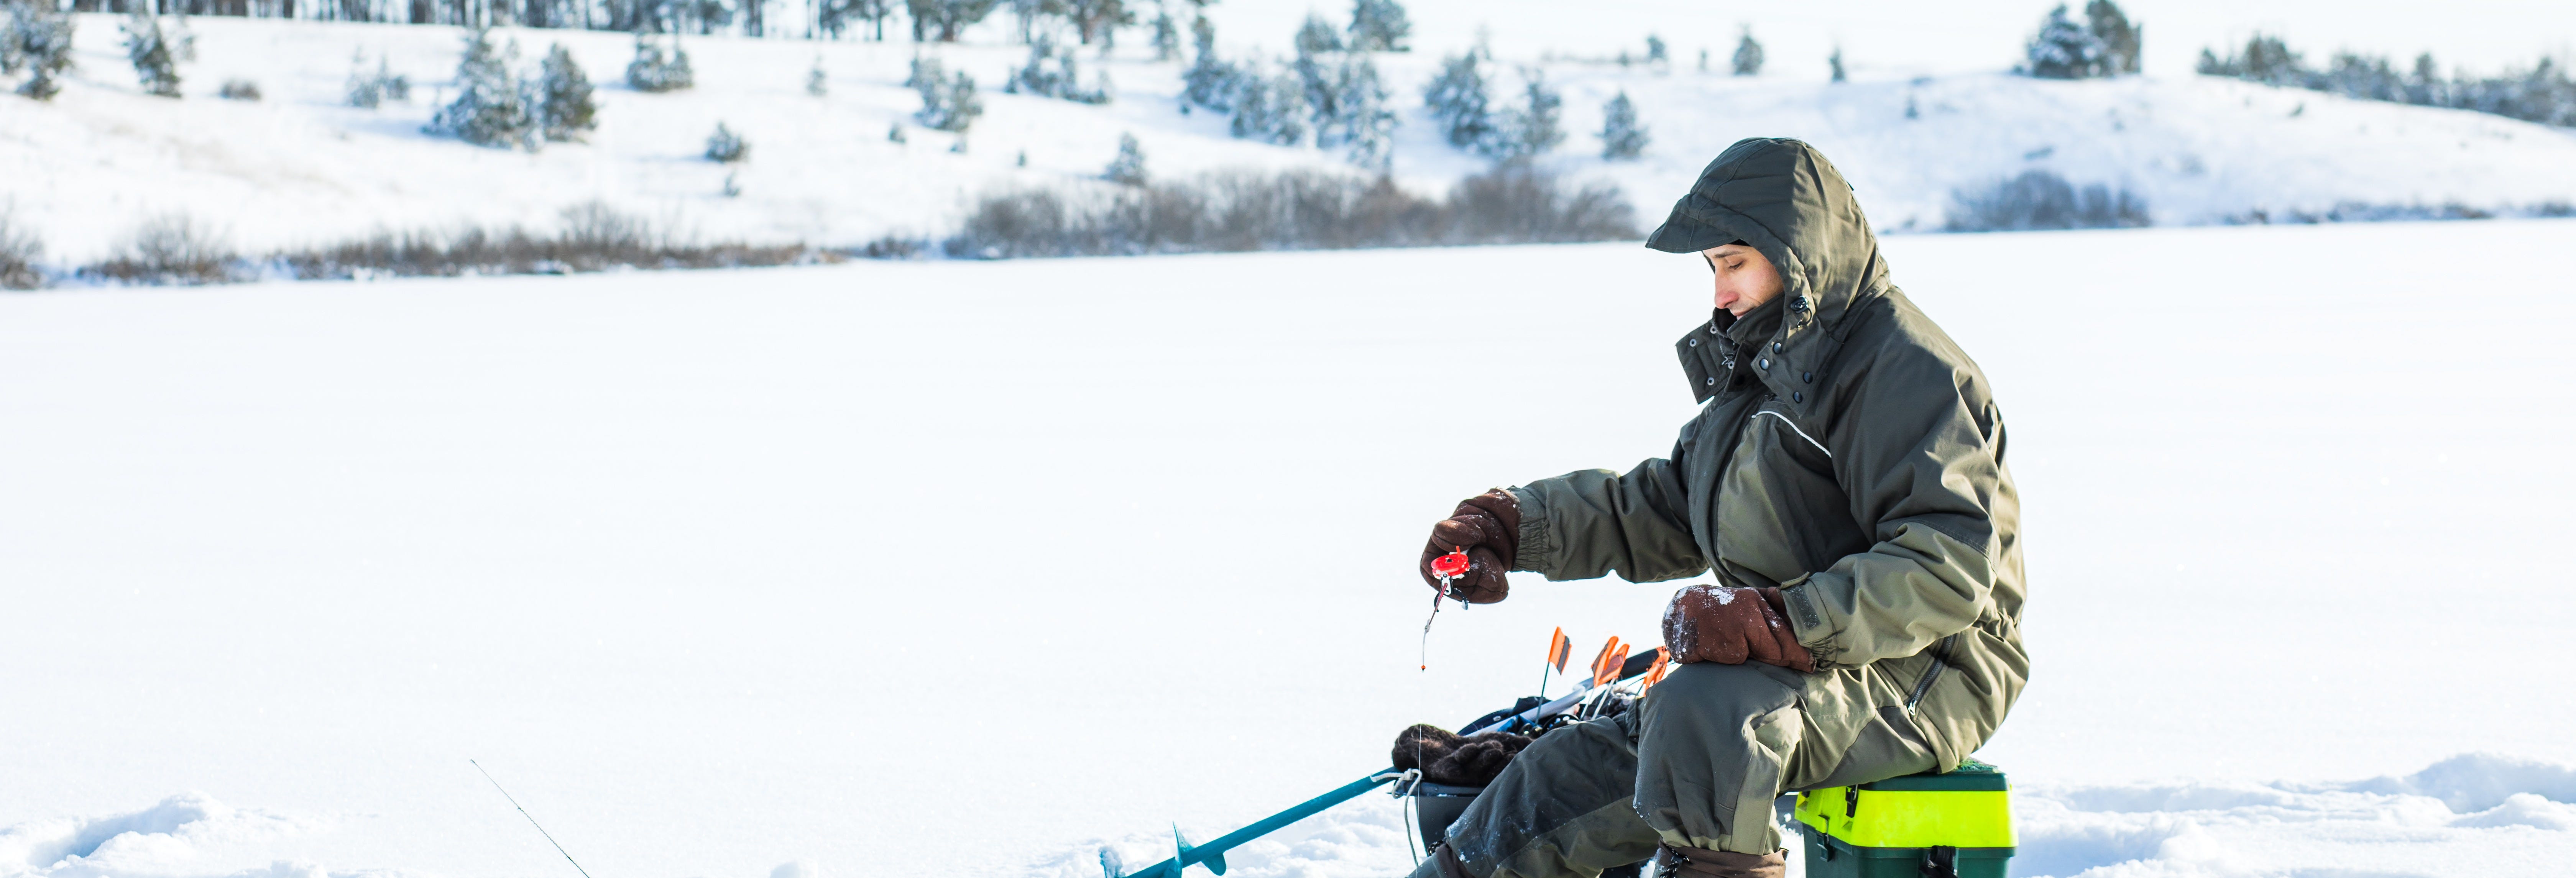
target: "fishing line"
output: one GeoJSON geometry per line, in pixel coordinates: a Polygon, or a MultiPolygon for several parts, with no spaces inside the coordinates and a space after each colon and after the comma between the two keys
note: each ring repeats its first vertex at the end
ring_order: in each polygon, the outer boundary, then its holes
{"type": "Polygon", "coordinates": [[[521,806],[515,800],[486,770],[482,769],[478,762],[469,758],[469,763],[485,776],[490,783],[531,823],[576,869],[585,878],[591,878],[585,869],[579,865],[567,851],[521,806]]]}

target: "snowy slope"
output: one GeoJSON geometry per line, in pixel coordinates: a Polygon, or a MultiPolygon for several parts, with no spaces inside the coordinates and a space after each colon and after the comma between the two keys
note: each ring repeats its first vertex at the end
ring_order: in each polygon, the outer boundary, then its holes
{"type": "MultiPolygon", "coordinates": [[[[631,878],[1079,874],[1102,842],[1148,859],[1173,820],[1201,839],[1379,767],[1393,731],[1417,719],[1455,724],[1529,688],[1546,631],[1650,640],[1668,585],[1518,582],[1510,602],[1442,616],[1416,672],[1423,594],[1409,567],[1426,525],[1467,492],[1662,453],[1692,409],[1668,341],[1705,316],[1704,268],[1628,245],[978,263],[873,263],[777,270],[0,296],[0,565],[9,587],[0,623],[0,876],[515,876],[571,873],[464,761],[479,758],[595,875],[631,878]]],[[[2570,597],[2562,509],[2575,484],[2574,220],[1897,238],[1886,244],[1896,278],[1988,368],[2011,425],[2027,516],[2035,679],[1986,757],[2021,783],[2026,875],[2554,875],[2576,856],[2570,597]]],[[[1406,859],[1387,799],[1370,797],[1234,859],[1246,876],[1390,876],[1406,859]]]]}
{"type": "MultiPolygon", "coordinates": [[[[703,237],[852,245],[888,232],[942,234],[972,195],[1005,183],[1075,182],[1098,176],[1125,131],[1137,134],[1157,175],[1173,176],[1226,167],[1342,166],[1332,154],[1231,140],[1222,118],[1177,113],[1178,65],[1147,62],[1132,37],[1117,59],[1089,65],[1114,77],[1119,99],[1107,108],[998,93],[997,86],[1026,50],[997,42],[932,49],[985,84],[988,111],[959,155],[952,136],[908,125],[918,98],[902,86],[913,45],[710,39],[688,41],[701,84],[695,91],[652,96],[618,86],[632,44],[619,34],[514,30],[526,67],[554,40],[567,44],[601,85],[603,125],[587,145],[556,145],[534,156],[421,136],[460,50],[454,29],[218,19],[195,20],[200,61],[183,66],[189,98],[175,102],[137,95],[110,16],[81,17],[78,72],[52,104],[0,100],[0,196],[43,232],[58,262],[96,259],[147,217],[177,211],[205,218],[249,251],[335,241],[379,229],[553,223],[562,207],[600,199],[703,237]],[[424,85],[410,103],[372,112],[341,106],[352,55],[363,51],[424,85]],[[736,176],[740,197],[721,195],[729,171],[700,157],[718,121],[748,136],[752,159],[736,176]],[[268,100],[253,105],[214,99],[216,87],[234,76],[258,81],[268,100]],[[806,95],[803,76],[819,56],[832,81],[828,97],[806,95]],[[888,143],[888,127],[911,126],[909,144],[888,143]]],[[[2511,209],[2576,202],[2576,134],[2479,114],[2369,103],[2180,75],[2068,84],[1973,72],[1914,78],[1890,73],[1837,86],[1809,77],[1732,78],[1688,71],[1665,75],[1603,63],[1549,62],[1543,69],[1564,91],[1569,140],[1551,161],[1576,177],[1616,180],[1650,219],[1725,145],[1744,136],[1789,135],[1815,140],[1862,190],[1885,228],[1938,229],[1952,195],[2034,168],[2137,192],[2161,224],[2202,224],[2262,211],[2278,217],[2351,203],[2511,209]],[[1596,158],[1601,104],[1625,89],[1656,137],[1644,162],[1605,164],[1596,158]]],[[[1435,192],[1482,162],[1443,144],[1417,103],[1444,46],[1426,43],[1420,52],[1379,58],[1404,115],[1394,169],[1406,185],[1435,192]]],[[[1279,56],[1287,32],[1246,33],[1228,51],[1279,56]]]]}

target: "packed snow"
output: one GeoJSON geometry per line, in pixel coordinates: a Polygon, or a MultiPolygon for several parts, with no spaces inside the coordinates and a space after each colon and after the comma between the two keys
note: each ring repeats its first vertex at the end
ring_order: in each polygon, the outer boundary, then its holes
{"type": "MultiPolygon", "coordinates": [[[[1459,723],[1531,690],[1548,631],[1650,641],[1671,584],[1517,582],[1509,602],[1442,614],[1416,671],[1426,592],[1411,570],[1428,523],[1483,488],[1662,454],[1693,409],[1669,342],[1706,316],[1706,271],[1694,262],[1629,244],[1004,262],[870,263],[764,270],[37,293],[0,299],[0,565],[12,586],[0,650],[11,708],[0,738],[0,877],[570,876],[571,868],[466,761],[477,759],[595,876],[742,878],[901,874],[1090,876],[1104,844],[1138,867],[1163,856],[1173,823],[1201,841],[1376,769],[1405,723],[1459,723]]],[[[2009,421],[2027,516],[2034,681],[1985,757],[2012,773],[2023,848],[2015,874],[2067,876],[2548,875],[2576,860],[2576,740],[2559,501],[2576,490],[2576,346],[2576,220],[1892,237],[1894,277],[1988,369],[2009,421]]],[[[1234,876],[1386,876],[1410,866],[1397,803],[1371,794],[1233,854],[1234,876]]]]}
{"type": "MultiPolygon", "coordinates": [[[[698,87],[652,95],[622,85],[634,47],[628,34],[501,28],[529,71],[552,43],[567,45],[599,88],[601,127],[583,144],[554,144],[535,154],[478,147],[420,132],[453,88],[462,35],[457,28],[193,18],[197,61],[182,65],[184,100],[142,95],[120,50],[117,16],[79,16],[76,69],[53,102],[0,101],[0,195],[67,266],[107,255],[150,218],[190,214],[248,253],[323,245],[379,232],[511,226],[552,229],[565,207],[602,201],[697,239],[851,246],[885,235],[945,235],[978,194],[1009,185],[1096,185],[1127,132],[1142,144],[1149,174],[1170,179],[1218,169],[1351,168],[1337,152],[1235,140],[1221,114],[1180,112],[1180,63],[1154,63],[1137,33],[1105,61],[1084,50],[1085,77],[1107,73],[1116,99],[1104,107],[998,91],[1028,53],[995,24],[962,45],[687,38],[698,87]],[[917,52],[976,77],[988,111],[963,138],[914,123],[919,97],[902,83],[917,52]],[[416,84],[412,99],[369,111],[345,105],[350,75],[381,61],[416,84]],[[750,160],[725,166],[703,156],[719,122],[748,139],[750,160]],[[216,99],[221,83],[238,77],[260,84],[262,102],[216,99]],[[807,94],[806,75],[820,63],[829,92],[807,94]]],[[[1746,136],[1798,136],[1818,143],[1858,187],[1884,229],[1940,230],[1959,191],[1976,192],[2031,169],[2135,193],[2159,226],[2322,213],[2340,204],[2518,213],[2576,206],[2576,133],[2483,114],[2368,102],[2190,75],[2174,64],[2118,80],[2043,81],[1996,72],[1917,74],[1908,68],[1860,66],[1853,82],[1832,85],[1820,75],[1724,76],[1678,55],[1668,69],[1617,65],[1598,55],[1506,55],[1488,70],[1498,104],[1518,93],[1521,66],[1539,70],[1563,93],[1566,141],[1546,162],[1575,179],[1615,181],[1651,220],[1723,146],[1746,136]],[[1625,91],[1653,138],[1639,162],[1599,159],[1603,104],[1625,91]]],[[[1420,99],[1442,56],[1468,44],[1438,42],[1435,27],[1409,53],[1376,55],[1400,118],[1392,171],[1406,186],[1435,194],[1485,162],[1444,142],[1420,99]]],[[[1245,11],[1241,30],[1220,31],[1225,57],[1282,60],[1290,28],[1245,11]]]]}

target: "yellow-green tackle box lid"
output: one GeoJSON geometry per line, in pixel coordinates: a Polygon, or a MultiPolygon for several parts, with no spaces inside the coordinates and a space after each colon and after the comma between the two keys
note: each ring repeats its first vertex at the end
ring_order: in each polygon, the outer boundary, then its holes
{"type": "Polygon", "coordinates": [[[1866,791],[1923,792],[2005,791],[2009,789],[2005,774],[1995,766],[1972,759],[1962,761],[1956,770],[1946,773],[1924,773],[1859,784],[1859,789],[1866,791]]]}

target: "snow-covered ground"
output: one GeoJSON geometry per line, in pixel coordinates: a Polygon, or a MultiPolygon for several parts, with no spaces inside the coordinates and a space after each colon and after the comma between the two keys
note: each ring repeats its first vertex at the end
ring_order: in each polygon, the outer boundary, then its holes
{"type": "MultiPolygon", "coordinates": [[[[0,296],[0,627],[0,876],[568,876],[563,863],[465,761],[476,758],[602,878],[1089,875],[1100,844],[1150,862],[1174,820],[1199,840],[1382,766],[1393,731],[1414,720],[1456,724],[1532,687],[1546,631],[1649,640],[1668,585],[1520,582],[1510,602],[1442,616],[1416,672],[1424,593],[1410,568],[1427,524],[1477,489],[1661,454],[1692,408],[1668,342],[1706,315],[1703,267],[1629,244],[982,263],[875,263],[769,270],[0,296]]],[[[2555,875],[2576,859],[2576,652],[2560,499],[2576,493],[2574,220],[1898,237],[1886,245],[1898,280],[1988,368],[2012,427],[2027,512],[2035,680],[1986,757],[2017,780],[2023,876],[2555,875]]],[[[1397,875],[1408,859],[1391,800],[1371,795],[1231,857],[1239,876],[1397,875]]]]}
{"type": "MultiPolygon", "coordinates": [[[[600,200],[703,238],[850,246],[887,233],[944,234],[974,195],[1003,184],[1071,184],[1099,177],[1126,132],[1141,140],[1151,172],[1168,177],[1226,168],[1346,167],[1334,153],[1231,139],[1224,117],[1178,112],[1179,64],[1151,62],[1135,33],[1114,59],[1085,64],[1114,78],[1117,100],[1104,108],[998,91],[1027,54],[996,26],[977,32],[984,42],[926,49],[981,82],[988,111],[957,154],[955,138],[911,123],[919,98],[903,86],[914,44],[687,39],[700,85],[692,91],[645,95],[622,86],[632,40],[618,33],[507,29],[528,69],[553,41],[568,46],[600,86],[601,126],[587,144],[553,144],[537,155],[481,148],[420,134],[453,77],[462,42],[453,28],[195,18],[198,61],[182,65],[188,97],[177,102],[138,94],[113,15],[80,17],[76,71],[53,103],[0,100],[0,195],[66,265],[102,257],[152,216],[194,214],[250,252],[330,243],[385,229],[554,224],[563,207],[600,200]],[[354,54],[388,62],[418,85],[411,101],[366,111],[343,105],[354,54]],[[751,159],[736,171],[703,158],[706,140],[720,121],[750,140],[751,159]],[[267,98],[257,104],[216,99],[215,90],[234,77],[256,81],[267,98]],[[830,81],[823,98],[804,91],[805,74],[819,59],[830,81]],[[908,128],[908,143],[888,142],[893,125],[908,128]]],[[[1976,72],[1929,75],[1863,66],[1852,83],[1828,85],[1819,74],[1741,78],[1696,72],[1693,54],[1667,72],[1561,59],[1541,66],[1563,94],[1567,142],[1549,162],[1574,177],[1618,182],[1650,222],[1726,144],[1747,136],[1798,136],[1817,142],[1860,188],[1883,228],[1939,229],[1953,197],[2034,168],[2137,193],[2160,225],[2207,224],[2262,211],[2276,218],[2347,203],[2512,210],[2576,203],[2576,132],[2472,113],[2366,102],[2187,75],[2176,66],[2143,78],[2069,83],[1976,72]],[[1642,162],[1598,159],[1602,104],[1625,90],[1655,138],[1642,162]]],[[[1377,57],[1402,115],[1393,170],[1406,185],[1435,193],[1484,162],[1443,142],[1419,99],[1442,54],[1465,48],[1426,36],[1416,52],[1377,57]]],[[[1228,56],[1282,56],[1290,29],[1245,11],[1243,31],[1225,31],[1228,56]]],[[[1520,87],[1513,68],[1539,59],[1506,54],[1493,74],[1499,100],[1520,87]]]]}

